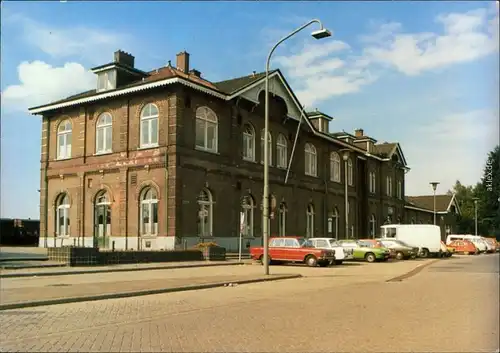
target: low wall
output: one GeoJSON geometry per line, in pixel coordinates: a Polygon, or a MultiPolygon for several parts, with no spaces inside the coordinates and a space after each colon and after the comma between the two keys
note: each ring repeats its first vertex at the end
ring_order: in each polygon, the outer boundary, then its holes
{"type": "Polygon", "coordinates": [[[100,251],[96,248],[72,247],[64,246],[55,248],[48,248],[48,260],[62,262],[70,266],[89,266],[119,264],[150,263],[171,262],[194,261],[204,261],[203,251],[197,250],[156,251],[100,251]]]}

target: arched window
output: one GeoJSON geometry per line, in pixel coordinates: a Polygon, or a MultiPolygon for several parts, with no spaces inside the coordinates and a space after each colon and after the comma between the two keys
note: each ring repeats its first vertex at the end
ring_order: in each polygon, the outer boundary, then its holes
{"type": "Polygon", "coordinates": [[[317,176],[317,154],[316,149],[312,144],[308,143],[306,143],[305,148],[305,174],[311,176],[317,176]]]}
{"type": "Polygon", "coordinates": [[[401,181],[397,181],[397,197],[398,199],[402,199],[402,185],[401,181]]]}
{"type": "Polygon", "coordinates": [[[94,225],[95,229],[94,238],[94,245],[100,248],[107,248],[109,245],[109,238],[111,234],[111,203],[107,192],[104,190],[97,194],[95,201],[94,208],[94,225]]]}
{"type": "Polygon", "coordinates": [[[243,159],[249,161],[255,161],[255,131],[251,124],[245,124],[243,131],[243,159]]]}
{"type": "Polygon", "coordinates": [[[111,114],[107,113],[102,113],[99,117],[97,121],[96,128],[96,153],[98,154],[103,153],[107,153],[112,152],[112,118],[111,114]]]}
{"type": "Polygon", "coordinates": [[[353,164],[352,159],[349,158],[347,162],[348,174],[348,185],[352,186],[353,184],[354,186],[353,175],[353,164]]]}
{"type": "Polygon", "coordinates": [[[373,238],[375,238],[376,234],[376,219],[374,214],[373,213],[370,217],[369,223],[370,235],[373,238]]]}
{"type": "Polygon", "coordinates": [[[217,153],[218,147],[218,119],[215,113],[209,108],[205,106],[201,106],[196,111],[196,148],[201,150],[210,152],[217,153]]]}
{"type": "Polygon", "coordinates": [[[286,234],[286,218],[287,208],[285,203],[283,201],[279,206],[279,216],[278,214],[279,220],[279,225],[278,223],[279,229],[279,236],[285,236],[286,234]]]}
{"type": "Polygon", "coordinates": [[[386,195],[388,196],[392,196],[392,178],[389,176],[387,176],[386,179],[386,195]]]}
{"type": "Polygon", "coordinates": [[[370,193],[375,193],[376,191],[376,175],[374,171],[371,171],[369,174],[369,189],[370,193]]]}
{"type": "Polygon", "coordinates": [[[141,129],[140,146],[144,148],[147,147],[154,147],[158,145],[158,122],[159,112],[157,107],[155,104],[149,103],[142,109],[141,114],[141,129]]]}
{"type": "Polygon", "coordinates": [[[213,200],[211,192],[207,189],[203,189],[200,193],[197,200],[199,209],[198,214],[198,235],[201,237],[205,237],[212,236],[213,232],[213,200]]]}
{"type": "Polygon", "coordinates": [[[277,167],[280,168],[286,169],[288,167],[287,152],[287,141],[284,135],[283,134],[279,134],[277,138],[277,167]]]}
{"type": "Polygon", "coordinates": [[[59,125],[57,133],[57,139],[58,143],[57,156],[58,159],[64,159],[71,158],[72,134],[72,128],[70,120],[63,120],[59,125]]]}
{"type": "Polygon", "coordinates": [[[328,231],[329,237],[333,238],[338,239],[339,223],[339,213],[337,208],[335,206],[334,211],[330,213],[328,220],[328,231]]]}
{"type": "Polygon", "coordinates": [[[248,237],[254,237],[254,213],[255,203],[253,198],[250,194],[243,197],[242,204],[242,209],[243,217],[241,230],[243,236],[248,237]]]}
{"type": "Polygon", "coordinates": [[[155,189],[151,187],[148,187],[143,190],[141,197],[140,213],[141,217],[140,216],[141,235],[150,235],[150,236],[158,234],[158,204],[157,193],[155,189]]]}
{"type": "Polygon", "coordinates": [[[70,236],[70,220],[69,216],[70,204],[69,198],[67,194],[62,194],[57,198],[56,211],[56,232],[57,236],[70,236]]]}
{"type": "MultiPolygon", "coordinates": [[[[268,130],[268,151],[269,165],[272,165],[272,136],[270,132],[268,130]]],[[[261,163],[264,163],[264,145],[265,141],[264,134],[264,129],[262,129],[261,132],[261,149],[260,153],[261,157],[261,163]]]]}
{"type": "Polygon", "coordinates": [[[314,219],[315,215],[314,211],[314,207],[311,203],[307,206],[306,217],[307,215],[306,222],[306,237],[309,238],[314,237],[314,219]]]}
{"type": "Polygon", "coordinates": [[[330,157],[330,177],[331,181],[337,182],[341,182],[340,181],[341,170],[340,172],[341,165],[340,158],[339,154],[335,152],[331,152],[330,157]]]}

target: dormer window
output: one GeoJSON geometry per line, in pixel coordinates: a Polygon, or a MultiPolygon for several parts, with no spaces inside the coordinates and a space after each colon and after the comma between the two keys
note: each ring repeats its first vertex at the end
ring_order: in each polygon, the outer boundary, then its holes
{"type": "Polygon", "coordinates": [[[98,73],[98,77],[97,90],[98,92],[110,90],[116,88],[116,70],[108,70],[110,71],[105,71],[98,73]]]}

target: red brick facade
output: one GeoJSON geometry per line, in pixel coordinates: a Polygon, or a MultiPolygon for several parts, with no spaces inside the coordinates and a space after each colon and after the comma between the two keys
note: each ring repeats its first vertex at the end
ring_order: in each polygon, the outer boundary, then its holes
{"type": "MultiPolygon", "coordinates": [[[[253,234],[245,237],[245,243],[260,243],[262,231],[262,197],[261,130],[263,126],[263,93],[259,97],[259,103],[237,98],[226,100],[178,83],[44,111],[42,125],[40,246],[54,246],[77,244],[88,246],[96,245],[95,236],[96,232],[95,213],[96,195],[105,190],[110,200],[110,226],[108,247],[135,249],[140,248],[169,249],[211,238],[232,250],[237,247],[242,199],[250,194],[253,201],[253,234]],[[196,149],[196,112],[198,107],[209,107],[217,117],[217,154],[196,149]],[[157,233],[153,236],[140,236],[141,194],[146,187],[154,188],[157,196],[157,233]],[[140,149],[141,110],[149,102],[158,108],[158,147],[140,149]],[[96,120],[104,111],[112,115],[112,153],[96,155],[96,120]],[[71,159],[57,160],[57,134],[59,122],[70,119],[72,130],[71,159]],[[59,198],[63,193],[69,196],[69,234],[59,237],[56,217],[59,198]],[[200,234],[200,204],[197,199],[203,189],[211,195],[210,234],[200,234]],[[243,132],[248,123],[255,131],[255,162],[243,160],[243,132]]],[[[288,183],[284,183],[286,170],[276,166],[278,134],[282,134],[287,140],[287,162],[290,158],[298,121],[290,118],[286,119],[287,106],[282,98],[273,97],[270,108],[270,130],[272,138],[272,165],[270,169],[270,189],[277,207],[272,210],[271,234],[279,234],[279,204],[286,204],[286,234],[304,235],[309,224],[315,236],[368,237],[370,232],[370,217],[376,218],[376,229],[390,216],[392,221],[404,222],[404,185],[405,167],[400,160],[366,153],[358,147],[322,137],[314,133],[309,124],[302,122],[288,183]],[[353,164],[353,185],[348,187],[350,234],[345,235],[344,178],[344,164],[341,160],[340,182],[333,182],[330,173],[330,152],[339,152],[340,157],[347,145],[353,164]],[[317,154],[317,176],[307,176],[304,172],[306,142],[315,146],[317,154]],[[375,193],[368,189],[370,171],[376,174],[375,193]],[[386,176],[392,177],[392,196],[387,195],[386,176]],[[309,204],[314,208],[313,222],[308,222],[307,211],[309,204]],[[401,195],[396,192],[397,181],[401,182],[401,195]]]]}

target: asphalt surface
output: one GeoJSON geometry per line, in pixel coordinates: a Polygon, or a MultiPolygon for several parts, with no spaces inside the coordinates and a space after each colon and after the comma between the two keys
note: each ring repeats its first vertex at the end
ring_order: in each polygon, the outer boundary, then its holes
{"type": "MultiPolygon", "coordinates": [[[[153,352],[424,352],[495,352],[499,347],[499,254],[440,259],[413,276],[398,282],[387,282],[392,276],[399,276],[426,262],[413,262],[349,265],[335,268],[271,267],[271,272],[301,273],[304,277],[299,279],[130,298],[104,300],[94,302],[57,305],[0,312],[0,351],[5,351],[153,352]]],[[[213,268],[212,271],[262,271],[260,266],[230,266],[226,268],[213,268]]],[[[158,271],[145,272],[140,275],[157,276],[158,271]]],[[[15,281],[11,285],[20,288],[23,282],[15,281]]],[[[78,275],[77,278],[88,281],[88,275],[78,275]]],[[[100,281],[111,281],[103,277],[100,281]]]]}

